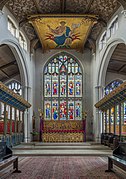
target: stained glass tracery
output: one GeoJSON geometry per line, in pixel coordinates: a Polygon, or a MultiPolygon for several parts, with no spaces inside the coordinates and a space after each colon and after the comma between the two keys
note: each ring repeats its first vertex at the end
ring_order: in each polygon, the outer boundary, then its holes
{"type": "Polygon", "coordinates": [[[82,118],[82,71],[80,66],[76,59],[73,58],[67,55],[58,55],[58,56],[51,59],[45,67],[44,70],[44,115],[46,120],[81,120],[82,118]]]}

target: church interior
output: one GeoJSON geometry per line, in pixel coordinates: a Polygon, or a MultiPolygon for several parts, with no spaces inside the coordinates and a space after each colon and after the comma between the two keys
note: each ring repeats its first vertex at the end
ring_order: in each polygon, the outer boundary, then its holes
{"type": "Polygon", "coordinates": [[[122,179],[126,178],[126,30],[126,0],[23,0],[1,0],[0,3],[0,179],[67,179],[93,179],[97,178],[102,179],[122,179]]]}

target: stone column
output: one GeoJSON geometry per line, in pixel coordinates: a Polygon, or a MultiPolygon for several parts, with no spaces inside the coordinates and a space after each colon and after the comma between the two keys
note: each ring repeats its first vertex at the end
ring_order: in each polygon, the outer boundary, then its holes
{"type": "MultiPolygon", "coordinates": [[[[32,113],[31,109],[26,109],[24,113],[24,142],[26,142],[26,143],[31,141],[31,134],[30,136],[31,128],[31,123],[32,119],[31,115],[32,117],[31,111],[32,113]]],[[[23,87],[23,92],[25,100],[29,102],[31,101],[31,88],[27,86],[23,87]]]]}
{"type": "MultiPolygon", "coordinates": [[[[95,108],[94,111],[94,127],[93,125],[94,131],[94,137],[95,141],[100,141],[101,134],[102,130],[102,115],[101,111],[100,111],[94,107],[95,108]]],[[[96,99],[95,97],[95,102],[98,102],[103,96],[103,87],[101,86],[96,86],[95,89],[95,93],[96,99]]]]}

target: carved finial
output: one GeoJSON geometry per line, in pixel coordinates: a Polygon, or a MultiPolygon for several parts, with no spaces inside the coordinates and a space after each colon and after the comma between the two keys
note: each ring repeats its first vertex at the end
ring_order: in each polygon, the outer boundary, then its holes
{"type": "Polygon", "coordinates": [[[39,116],[43,116],[43,113],[41,109],[39,108],[38,107],[39,116]]]}

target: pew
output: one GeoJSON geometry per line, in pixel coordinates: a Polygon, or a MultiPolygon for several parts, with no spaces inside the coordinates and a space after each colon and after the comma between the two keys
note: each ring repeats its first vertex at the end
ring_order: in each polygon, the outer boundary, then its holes
{"type": "Polygon", "coordinates": [[[7,148],[6,142],[0,142],[0,177],[1,175],[1,171],[10,165],[13,164],[14,173],[15,172],[19,173],[22,171],[18,170],[18,157],[17,156],[13,156],[12,154],[12,150],[8,147],[7,148]]]}
{"type": "Polygon", "coordinates": [[[108,170],[106,170],[106,172],[110,172],[114,170],[112,170],[113,168],[113,164],[117,166],[125,171],[126,171],[126,142],[119,142],[119,146],[113,151],[113,156],[109,156],[108,159],[108,170]]]}

